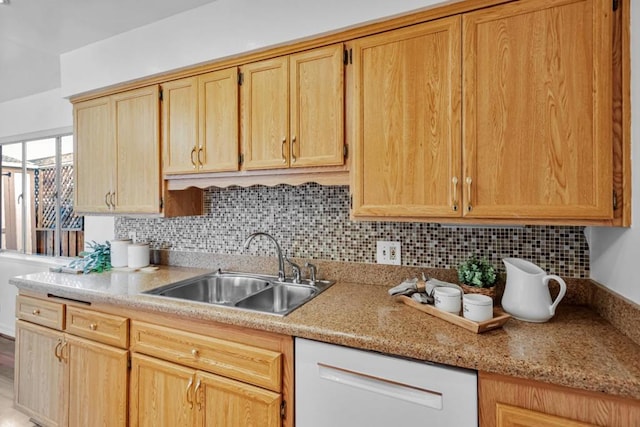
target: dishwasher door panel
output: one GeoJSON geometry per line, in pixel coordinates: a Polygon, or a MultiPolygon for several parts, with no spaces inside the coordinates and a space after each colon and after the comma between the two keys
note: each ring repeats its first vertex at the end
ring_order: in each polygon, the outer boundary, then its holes
{"type": "Polygon", "coordinates": [[[460,427],[477,427],[477,373],[473,371],[414,361],[304,339],[296,338],[296,365],[295,370],[296,392],[296,427],[410,427],[414,426],[427,427],[451,426],[460,427]]]}

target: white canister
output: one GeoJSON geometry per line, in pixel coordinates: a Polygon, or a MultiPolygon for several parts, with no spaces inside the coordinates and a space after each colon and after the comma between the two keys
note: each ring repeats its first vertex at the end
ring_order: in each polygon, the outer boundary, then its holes
{"type": "Polygon", "coordinates": [[[132,243],[131,239],[124,239],[120,240],[110,240],[110,251],[111,263],[112,267],[116,268],[123,267],[127,267],[128,263],[128,246],[132,243]]]}
{"type": "Polygon", "coordinates": [[[135,269],[144,267],[149,266],[150,256],[149,244],[143,243],[138,243],[134,244],[130,244],[128,247],[128,267],[135,269]]]}
{"type": "Polygon", "coordinates": [[[463,297],[463,316],[468,319],[477,322],[481,322],[489,320],[493,318],[493,301],[491,297],[479,294],[465,294],[463,297]]]}
{"type": "Polygon", "coordinates": [[[461,307],[461,292],[459,289],[448,287],[436,287],[434,290],[434,303],[435,307],[441,310],[455,314],[459,314],[461,307]]]}

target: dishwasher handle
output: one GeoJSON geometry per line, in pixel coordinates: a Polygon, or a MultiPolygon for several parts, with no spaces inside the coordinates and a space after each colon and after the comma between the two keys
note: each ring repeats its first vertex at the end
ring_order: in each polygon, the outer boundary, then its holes
{"type": "Polygon", "coordinates": [[[337,383],[354,387],[393,398],[417,404],[438,410],[442,410],[443,402],[442,404],[443,397],[442,393],[413,386],[386,379],[373,376],[321,363],[318,363],[319,374],[320,378],[337,383]]]}

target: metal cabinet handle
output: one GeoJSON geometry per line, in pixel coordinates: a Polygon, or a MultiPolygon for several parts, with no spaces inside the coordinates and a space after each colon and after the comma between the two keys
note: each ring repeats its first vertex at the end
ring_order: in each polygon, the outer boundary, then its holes
{"type": "Polygon", "coordinates": [[[282,159],[282,163],[285,164],[287,162],[285,150],[286,140],[287,142],[286,138],[283,138],[282,141],[281,151],[282,159]]]}
{"type": "Polygon", "coordinates": [[[195,401],[198,408],[200,411],[202,408],[202,402],[199,397],[199,392],[201,385],[201,379],[198,379],[197,383],[194,390],[195,401]]]}
{"type": "Polygon", "coordinates": [[[62,339],[58,339],[57,342],[57,343],[54,349],[54,354],[58,361],[62,362],[61,351],[58,350],[60,350],[63,343],[62,339]]]}
{"type": "Polygon", "coordinates": [[[190,391],[193,384],[193,377],[191,377],[188,384],[186,388],[186,400],[189,405],[190,408],[193,408],[193,400],[190,396],[190,391]]]}
{"type": "Polygon", "coordinates": [[[291,151],[292,163],[295,163],[297,159],[295,153],[295,148],[296,138],[294,135],[292,138],[291,147],[291,151]]]}
{"type": "Polygon", "coordinates": [[[452,207],[453,211],[457,211],[458,209],[457,189],[458,182],[458,178],[454,176],[452,179],[453,191],[453,203],[452,207]]]}
{"type": "Polygon", "coordinates": [[[109,208],[111,207],[109,202],[109,198],[111,193],[110,192],[106,192],[108,193],[105,193],[104,201],[106,206],[109,208]]]}
{"type": "Polygon", "coordinates": [[[40,310],[36,308],[36,310],[35,308],[32,312],[32,313],[35,317],[36,316],[40,314],[40,310]]]}
{"type": "Polygon", "coordinates": [[[190,159],[194,169],[197,167],[196,162],[194,156],[196,152],[196,148],[195,145],[191,151],[190,158],[190,159]]]}
{"type": "Polygon", "coordinates": [[[89,326],[89,328],[93,331],[97,330],[97,324],[93,323],[92,322],[89,326]]]}
{"type": "Polygon", "coordinates": [[[203,148],[201,145],[198,150],[197,159],[199,166],[203,167],[203,161],[201,157],[201,155],[203,152],[203,148]]]}
{"type": "Polygon", "coordinates": [[[112,192],[108,193],[108,203],[107,203],[110,209],[115,209],[116,206],[114,200],[115,196],[115,192],[112,192]]]}
{"type": "Polygon", "coordinates": [[[193,357],[198,357],[199,355],[199,350],[198,350],[194,348],[194,349],[191,350],[191,353],[193,357]]]}
{"type": "Polygon", "coordinates": [[[62,344],[61,348],[60,346],[60,361],[67,363],[67,360],[64,355],[64,349],[68,346],[68,342],[66,341],[65,341],[62,344]]]}
{"type": "Polygon", "coordinates": [[[465,181],[468,187],[468,196],[467,194],[468,200],[467,211],[471,211],[472,209],[472,179],[471,177],[467,177],[465,181]]]}

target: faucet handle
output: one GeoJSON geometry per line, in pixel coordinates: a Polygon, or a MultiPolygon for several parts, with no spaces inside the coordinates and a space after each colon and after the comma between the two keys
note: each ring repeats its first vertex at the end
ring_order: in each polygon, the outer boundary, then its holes
{"type": "Polygon", "coordinates": [[[288,258],[284,259],[291,265],[293,272],[294,276],[293,279],[293,283],[298,284],[301,282],[301,270],[299,266],[288,258]]]}
{"type": "Polygon", "coordinates": [[[305,262],[305,267],[309,269],[309,282],[311,285],[315,285],[317,269],[315,265],[308,262],[305,262]]]}

